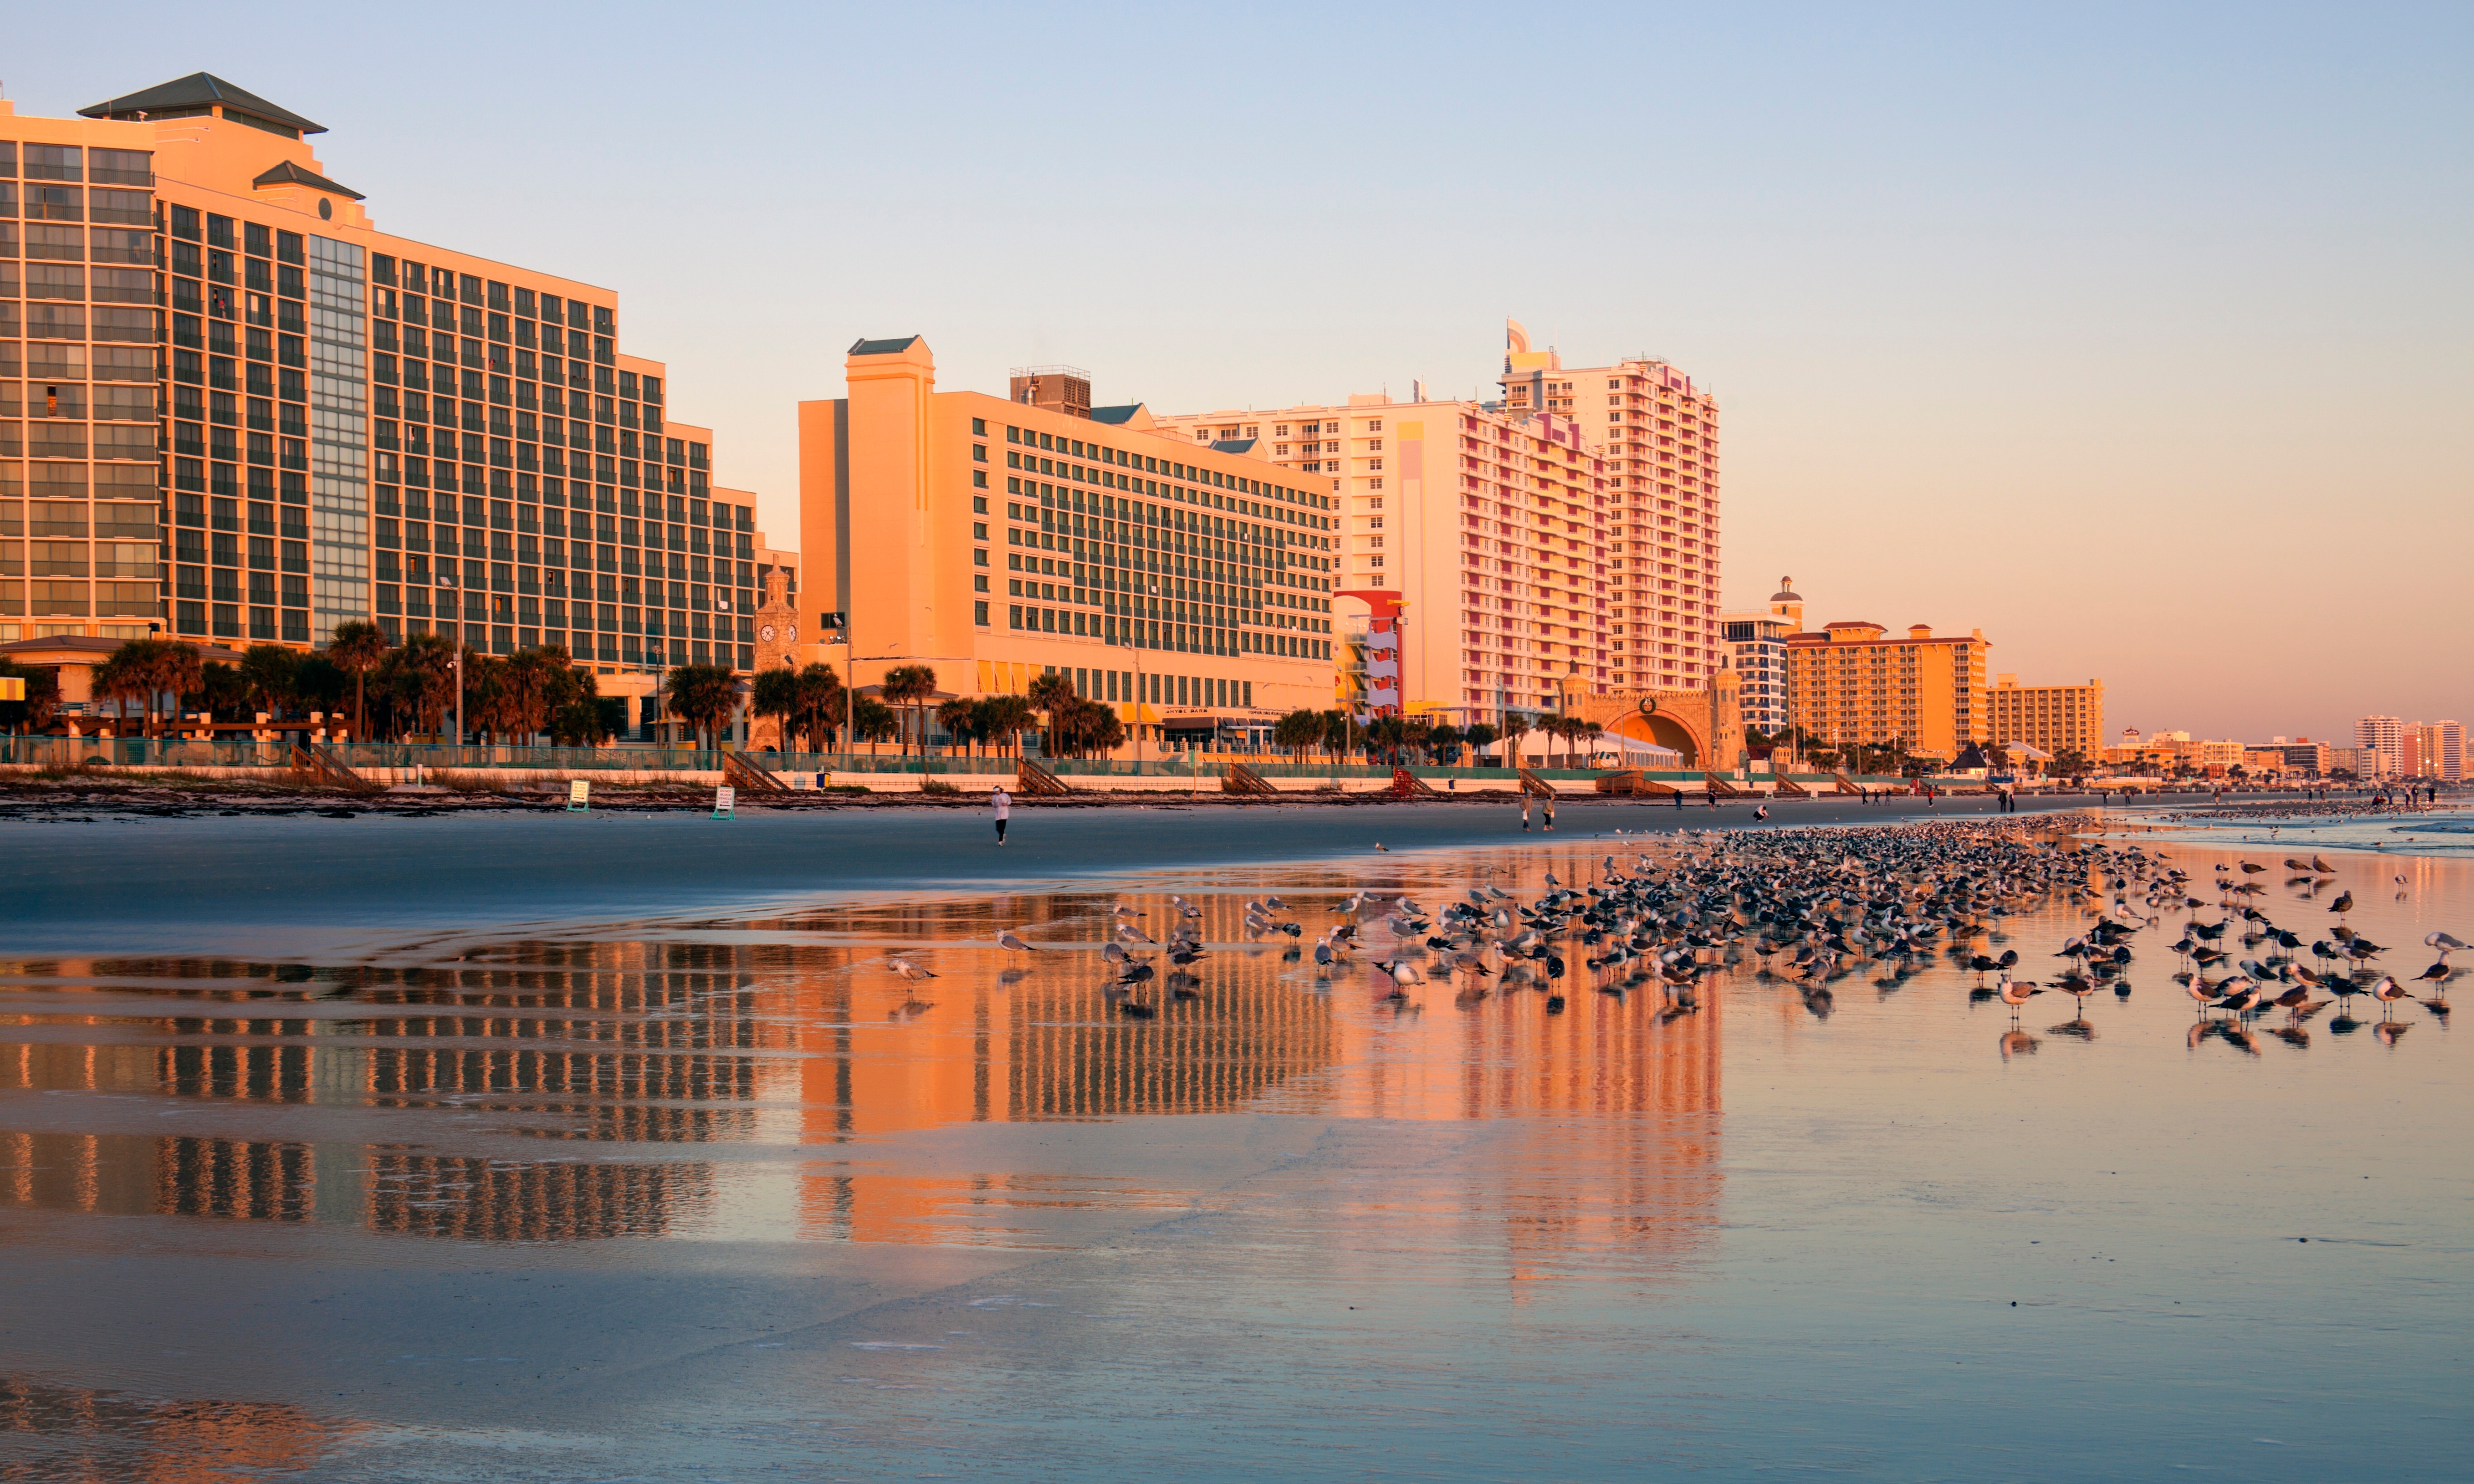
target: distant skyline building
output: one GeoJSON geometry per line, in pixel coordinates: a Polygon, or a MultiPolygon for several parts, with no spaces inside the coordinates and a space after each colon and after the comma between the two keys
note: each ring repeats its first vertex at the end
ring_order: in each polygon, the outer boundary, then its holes
{"type": "Polygon", "coordinates": [[[2430,722],[2409,722],[2400,728],[2401,765],[2399,771],[2409,776],[2460,782],[2463,775],[2463,728],[2454,719],[2430,722]]]}
{"type": "Polygon", "coordinates": [[[2392,774],[2403,771],[2404,754],[2403,722],[2397,717],[2374,715],[2359,718],[2356,727],[2356,741],[2359,747],[2374,750],[2380,755],[2384,773],[2392,774]]]}

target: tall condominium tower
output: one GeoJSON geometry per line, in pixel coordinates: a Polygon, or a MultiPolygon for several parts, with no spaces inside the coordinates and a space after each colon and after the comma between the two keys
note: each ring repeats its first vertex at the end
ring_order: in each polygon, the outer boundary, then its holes
{"type": "Polygon", "coordinates": [[[22,117],[0,102],[0,640],[75,632],[104,639],[143,636],[153,624],[188,639],[320,644],[345,620],[372,619],[399,634],[433,630],[491,652],[553,642],[608,670],[703,662],[752,666],[760,544],[750,498],[713,487],[710,432],[672,421],[664,365],[620,353],[618,296],[612,290],[378,231],[356,191],[333,180],[307,141],[322,125],[202,72],[56,119],[22,117]]]}
{"type": "Polygon", "coordinates": [[[1577,674],[1591,691],[1610,687],[1624,640],[1612,631],[1608,537],[1610,496],[1606,464],[1564,413],[1517,414],[1469,401],[1406,401],[1360,393],[1340,403],[1300,404],[1269,411],[1183,414],[1159,418],[1158,427],[1196,446],[1244,451],[1330,489],[1338,509],[1336,565],[1342,618],[1397,620],[1400,705],[1408,711],[1441,710],[1461,719],[1499,723],[1502,712],[1553,709],[1561,682],[1577,674]]]}
{"type": "Polygon", "coordinates": [[[1718,607],[1721,578],[1719,413],[1715,399],[1661,358],[1638,354],[1591,368],[1566,368],[1555,349],[1534,350],[1523,327],[1510,323],[1502,381],[1505,413],[1553,412],[1576,421],[1584,440],[1602,451],[1608,470],[1607,531],[1614,603],[1610,636],[1627,641],[1612,666],[1611,683],[1619,689],[1701,688],[1721,654],[1718,607]]]}

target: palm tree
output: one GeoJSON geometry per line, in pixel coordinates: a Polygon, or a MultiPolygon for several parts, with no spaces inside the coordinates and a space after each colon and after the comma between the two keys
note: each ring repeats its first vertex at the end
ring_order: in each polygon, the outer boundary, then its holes
{"type": "Polygon", "coordinates": [[[1593,752],[1593,741],[1604,733],[1604,728],[1598,723],[1578,717],[1568,718],[1570,740],[1583,743],[1584,755],[1584,766],[1589,766],[1588,759],[1593,752]]]}
{"type": "Polygon", "coordinates": [[[850,725],[854,739],[868,741],[871,744],[895,738],[899,734],[900,722],[895,712],[877,698],[861,695],[852,708],[850,725]]]}
{"type": "Polygon", "coordinates": [[[0,677],[23,679],[25,686],[25,728],[28,733],[38,732],[47,727],[56,715],[60,700],[57,668],[25,669],[5,658],[0,658],[0,677]]]}
{"type": "Polygon", "coordinates": [[[350,620],[337,625],[326,654],[332,663],[355,678],[355,720],[352,737],[359,741],[366,738],[366,682],[369,672],[377,668],[392,647],[386,630],[366,620],[350,620]]]}
{"type": "Polygon", "coordinates": [[[113,701],[119,721],[126,721],[126,700],[144,692],[144,682],[136,673],[137,667],[128,653],[129,645],[125,644],[90,670],[89,693],[94,699],[113,701]]]}
{"type": "Polygon", "coordinates": [[[1337,762],[1346,759],[1358,740],[1358,733],[1350,713],[1343,708],[1321,712],[1322,730],[1322,741],[1325,750],[1337,762]]]}
{"type": "Polygon", "coordinates": [[[979,739],[977,728],[978,707],[976,702],[957,696],[942,703],[935,712],[936,723],[957,742],[972,747],[979,739]]]}
{"type": "Polygon", "coordinates": [[[791,719],[800,710],[800,679],[796,669],[786,667],[758,672],[751,683],[749,708],[753,717],[777,718],[781,731],[781,751],[790,751],[791,719]]]}
{"type": "Polygon", "coordinates": [[[1271,738],[1274,745],[1295,752],[1310,750],[1322,737],[1323,724],[1322,716],[1311,710],[1301,709],[1283,715],[1274,724],[1271,738]]]}
{"type": "Polygon", "coordinates": [[[671,668],[667,678],[665,708],[711,743],[707,751],[719,749],[719,732],[738,703],[736,677],[729,668],[713,665],[690,665],[671,668]]]}
{"type": "MultiPolygon", "coordinates": [[[[921,665],[907,665],[893,668],[886,672],[880,687],[880,696],[886,706],[915,712],[935,693],[937,676],[932,667],[921,665]]],[[[907,727],[903,742],[905,756],[909,753],[910,742],[907,727]]],[[[923,756],[926,749],[923,725],[920,740],[923,756]]]]}
{"type": "Polygon", "coordinates": [[[248,693],[260,701],[260,708],[272,717],[279,715],[292,699],[298,652],[276,644],[252,645],[244,654],[238,670],[248,693]]]}
{"type": "Polygon", "coordinates": [[[454,698],[456,648],[454,642],[435,634],[409,635],[400,647],[391,650],[380,663],[380,683],[412,717],[414,730],[434,736],[443,731],[446,717],[454,698]]]}
{"type": "Polygon", "coordinates": [[[565,650],[559,646],[536,646],[518,650],[503,663],[502,677],[507,693],[506,715],[510,730],[528,740],[546,729],[550,712],[562,701],[571,668],[565,650]]]}
{"type": "Polygon", "coordinates": [[[1472,766],[1476,766],[1479,753],[1498,740],[1500,735],[1494,725],[1476,721],[1464,730],[1463,736],[1469,749],[1472,766]]]}
{"type": "MultiPolygon", "coordinates": [[[[1047,715],[1046,732],[1058,732],[1057,722],[1059,716],[1076,698],[1071,677],[1052,672],[1033,677],[1028,689],[1029,707],[1047,715]]],[[[1066,750],[1062,744],[1051,745],[1055,739],[1045,739],[1043,751],[1053,751],[1060,754],[1066,750]]]]}
{"type": "Polygon", "coordinates": [[[977,726],[983,735],[991,739],[1004,738],[1009,741],[1017,757],[1021,755],[1021,733],[1036,719],[1033,708],[1024,696],[1010,694],[999,694],[983,698],[976,707],[982,713],[977,726]]]}
{"type": "Polygon", "coordinates": [[[1530,715],[1515,710],[1508,710],[1503,713],[1501,723],[1501,737],[1508,742],[1509,766],[1516,769],[1521,766],[1521,741],[1536,728],[1536,721],[1530,715]]]}
{"type": "Polygon", "coordinates": [[[811,750],[825,750],[817,745],[825,734],[838,732],[847,716],[849,698],[840,678],[830,667],[820,663],[811,663],[798,672],[798,714],[811,750]]]}

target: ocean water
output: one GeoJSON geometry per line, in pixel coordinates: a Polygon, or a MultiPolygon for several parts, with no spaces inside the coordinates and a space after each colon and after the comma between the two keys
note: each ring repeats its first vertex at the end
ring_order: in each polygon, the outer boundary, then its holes
{"type": "MultiPolygon", "coordinates": [[[[1325,976],[1241,922],[1244,901],[1277,892],[1314,940],[1335,901],[1369,886],[1442,901],[1474,884],[1534,894],[1634,850],[1567,810],[1567,834],[1281,862],[1177,860],[1119,873],[764,893],[661,913],[540,915],[456,929],[417,909],[309,899],[163,932],[0,961],[0,1477],[36,1479],[1618,1478],[1817,1472],[1862,1478],[2433,1478],[2463,1470],[2473,1103],[2443,995],[2229,1025],[2203,1019],[2171,978],[2181,922],[2219,920],[2213,867],[2284,854],[2186,828],[2139,835],[2193,874],[2208,906],[2138,934],[2124,995],[2036,996],[2015,1019],[1947,955],[1904,981],[1864,965],[1814,999],[1749,961],[1706,982],[1692,1010],[1656,992],[1500,990],[1473,1000],[1428,984],[1393,1002],[1362,965],[1325,976]],[[1174,892],[1203,913],[1195,995],[1130,1021],[1105,1000],[1098,948],[1121,901],[1165,925],[1174,892]]],[[[2474,939],[2474,865],[2444,854],[2320,847],[2334,878],[2260,872],[2256,909],[2312,940],[2343,915],[2401,979],[2422,971],[2432,931],[2474,939]]],[[[2091,919],[2060,900],[1998,926],[2034,979],[2091,919]]]]}

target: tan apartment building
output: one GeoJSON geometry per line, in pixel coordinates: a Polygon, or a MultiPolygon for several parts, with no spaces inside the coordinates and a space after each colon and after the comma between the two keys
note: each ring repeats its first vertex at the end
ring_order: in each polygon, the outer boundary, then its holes
{"type": "Polygon", "coordinates": [[[1619,688],[1697,688],[1705,684],[1725,649],[1719,628],[1721,565],[1719,410],[1713,397],[1661,358],[1639,354],[1588,369],[1564,367],[1556,350],[1533,350],[1524,328],[1510,323],[1502,384],[1504,412],[1513,416],[1540,410],[1572,418],[1607,463],[1610,497],[1609,540],[1615,603],[1612,631],[1628,644],[1614,654],[1613,683],[1619,688]]]}
{"type": "Polygon", "coordinates": [[[2015,674],[2001,674],[1983,696],[1988,741],[1995,744],[2023,743],[2057,757],[2074,753],[2095,763],[2105,757],[2101,680],[2092,679],[2084,685],[2021,686],[2015,674]]]}
{"type": "Polygon", "coordinates": [[[0,102],[0,199],[17,219],[0,223],[0,640],[73,633],[112,640],[163,630],[201,641],[320,644],[345,620],[372,619],[398,635],[439,632],[490,652],[556,642],[616,679],[604,693],[649,691],[651,669],[689,662],[753,665],[758,541],[752,497],[714,487],[711,432],[670,417],[674,401],[663,363],[621,353],[618,299],[612,290],[378,231],[359,192],[334,180],[308,141],[323,126],[203,72],[54,119],[23,117],[0,102]]]}
{"type": "Polygon", "coordinates": [[[1877,622],[1842,621],[1786,638],[1788,718],[1819,745],[1881,744],[1904,739],[1910,754],[1951,761],[1967,742],[1984,742],[1990,735],[1982,697],[1989,644],[1978,629],[1959,638],[1936,638],[1928,625],[1915,625],[1897,638],[1877,622]]]}
{"type": "Polygon", "coordinates": [[[858,685],[874,684],[892,665],[929,665],[943,690],[959,694],[1020,693],[1042,672],[1069,676],[1082,696],[1110,704],[1148,739],[1164,731],[1255,732],[1283,711],[1332,705],[1337,511],[1321,479],[1300,480],[1240,447],[1201,447],[1160,426],[1140,404],[1091,407],[1086,377],[1053,370],[1016,375],[1014,398],[936,390],[933,353],[921,336],[859,340],[845,358],[846,397],[799,403],[802,547],[809,571],[804,612],[844,614],[848,647],[813,655],[852,664],[858,685]]]}
{"type": "Polygon", "coordinates": [[[1341,403],[1300,404],[1264,412],[1182,414],[1160,417],[1158,426],[1188,444],[1259,455],[1332,489],[1336,569],[1345,620],[1398,613],[1400,698],[1404,711],[1443,710],[1467,720],[1498,721],[1504,710],[1551,711],[1564,678],[1578,674],[1592,691],[1611,687],[1625,639],[1613,633],[1608,533],[1611,502],[1606,467],[1574,420],[1560,413],[1516,416],[1473,401],[1392,401],[1380,394],[1356,394],[1341,403]]]}

